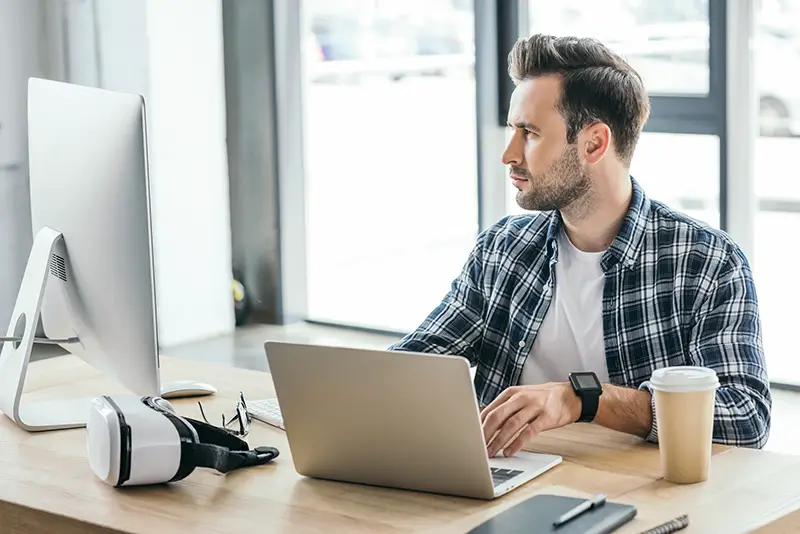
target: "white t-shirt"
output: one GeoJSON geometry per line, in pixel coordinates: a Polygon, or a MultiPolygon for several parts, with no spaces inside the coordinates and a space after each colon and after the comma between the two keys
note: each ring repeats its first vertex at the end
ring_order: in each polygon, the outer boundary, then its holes
{"type": "Polygon", "coordinates": [[[558,237],[558,260],[555,267],[555,291],[548,310],[538,332],[530,353],[524,365],[520,379],[522,385],[566,381],[570,372],[594,371],[601,383],[608,383],[608,375],[603,334],[602,302],[604,285],[604,275],[600,263],[604,252],[590,253],[581,251],[572,245],[562,227],[558,237]]]}

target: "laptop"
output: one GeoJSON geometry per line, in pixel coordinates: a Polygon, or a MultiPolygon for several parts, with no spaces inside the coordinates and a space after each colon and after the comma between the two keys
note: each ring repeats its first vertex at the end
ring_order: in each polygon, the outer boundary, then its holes
{"type": "Polygon", "coordinates": [[[267,341],[265,349],[295,470],[301,475],[314,478],[489,500],[507,493],[551,469],[563,460],[560,456],[534,453],[523,451],[512,457],[488,457],[481,425],[479,408],[467,360],[461,357],[382,350],[373,350],[267,341]]]}

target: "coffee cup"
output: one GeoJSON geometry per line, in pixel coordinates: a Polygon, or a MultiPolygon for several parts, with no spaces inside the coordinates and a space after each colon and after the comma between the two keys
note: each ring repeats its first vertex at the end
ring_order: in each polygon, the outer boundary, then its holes
{"type": "Polygon", "coordinates": [[[715,397],[719,382],[714,370],[705,367],[685,366],[659,368],[653,372],[650,381],[654,396],[662,474],[665,480],[675,483],[686,484],[701,482],[708,479],[712,443],[715,397]]]}

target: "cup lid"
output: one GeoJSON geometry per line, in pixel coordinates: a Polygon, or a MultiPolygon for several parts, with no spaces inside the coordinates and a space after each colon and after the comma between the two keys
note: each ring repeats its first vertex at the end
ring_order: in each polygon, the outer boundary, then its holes
{"type": "Polygon", "coordinates": [[[675,366],[657,369],[653,372],[650,381],[651,386],[656,390],[668,392],[680,392],[703,391],[711,389],[716,389],[719,385],[718,377],[713,369],[697,366],[675,366]]]}

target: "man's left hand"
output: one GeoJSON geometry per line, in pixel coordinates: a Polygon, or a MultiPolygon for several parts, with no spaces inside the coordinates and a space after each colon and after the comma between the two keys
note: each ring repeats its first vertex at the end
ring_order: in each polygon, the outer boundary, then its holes
{"type": "Polygon", "coordinates": [[[489,457],[493,457],[502,450],[505,457],[516,455],[522,448],[525,443],[541,432],[561,427],[574,422],[580,417],[582,404],[580,399],[575,393],[569,382],[538,385],[520,386],[510,387],[501,393],[495,400],[482,410],[481,419],[489,457]]]}

